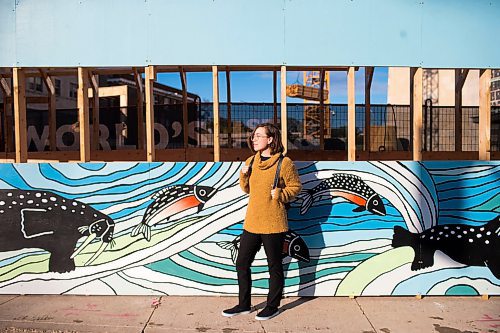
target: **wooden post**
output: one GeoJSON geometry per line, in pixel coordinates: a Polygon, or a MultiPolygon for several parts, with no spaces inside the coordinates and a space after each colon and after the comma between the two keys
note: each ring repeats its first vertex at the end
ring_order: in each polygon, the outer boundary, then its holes
{"type": "Polygon", "coordinates": [[[231,100],[230,79],[230,71],[229,67],[226,67],[226,81],[227,101],[227,118],[228,138],[228,146],[229,148],[233,148],[232,139],[232,129],[231,108],[231,100]]]}
{"type": "Polygon", "coordinates": [[[355,125],[355,71],[354,67],[349,67],[348,70],[347,80],[348,102],[348,129],[347,133],[348,149],[348,161],[355,161],[356,157],[356,153],[355,130],[356,130],[355,125]]]}
{"type": "Polygon", "coordinates": [[[491,88],[490,84],[491,80],[491,69],[483,69],[480,71],[479,88],[479,160],[490,160],[490,149],[491,141],[490,143],[491,127],[491,88]]]}
{"type": "Polygon", "coordinates": [[[156,74],[155,67],[150,65],[145,68],[145,88],[146,110],[146,139],[147,161],[152,163],[155,159],[155,154],[154,131],[154,104],[153,85],[156,78],[156,74]]]}
{"type": "Polygon", "coordinates": [[[180,76],[182,87],[183,109],[183,138],[184,148],[187,149],[188,147],[188,137],[189,131],[188,126],[188,114],[187,93],[187,87],[186,74],[184,71],[182,65],[180,68],[179,66],[180,72],[180,76]]]}
{"type": "Polygon", "coordinates": [[[320,150],[324,151],[325,124],[325,120],[324,103],[323,96],[324,98],[324,89],[325,75],[325,71],[322,67],[320,70],[320,98],[319,105],[320,111],[319,109],[320,119],[320,150]]]}
{"type": "Polygon", "coordinates": [[[422,102],[423,86],[422,88],[423,72],[423,68],[412,68],[410,75],[410,79],[412,83],[413,89],[412,88],[413,93],[411,97],[413,106],[413,161],[422,161],[422,148],[423,120],[422,113],[423,111],[422,102]]]}
{"type": "Polygon", "coordinates": [[[87,68],[79,67],[78,70],[78,89],[77,100],[79,115],[79,122],[80,144],[80,162],[90,162],[90,147],[89,104],[88,98],[89,80],[89,71],[87,68]]]}
{"type": "Polygon", "coordinates": [[[288,150],[287,143],[288,145],[287,132],[287,107],[286,84],[286,79],[287,73],[286,66],[281,66],[280,89],[281,87],[281,109],[280,113],[281,123],[281,130],[282,142],[284,149],[284,154],[286,154],[288,150]]]}
{"type": "Polygon", "coordinates": [[[99,77],[97,74],[93,75],[90,73],[90,80],[92,88],[93,97],[92,118],[92,142],[91,146],[92,150],[99,150],[99,136],[100,118],[99,93],[99,77]]]}
{"type": "Polygon", "coordinates": [[[49,134],[49,149],[52,151],[56,151],[56,99],[55,84],[52,79],[43,69],[38,69],[43,79],[48,92],[48,112],[49,134]]]}
{"type": "Polygon", "coordinates": [[[136,85],[137,93],[136,92],[137,98],[137,121],[138,131],[137,129],[138,137],[138,149],[143,151],[145,142],[144,123],[144,111],[143,107],[144,101],[144,90],[142,78],[141,74],[138,72],[137,68],[134,68],[134,76],[136,85]]]}
{"type": "Polygon", "coordinates": [[[4,148],[5,152],[10,152],[12,144],[12,123],[11,125],[12,111],[11,107],[12,99],[12,91],[7,81],[4,77],[0,76],[0,86],[2,90],[3,94],[3,112],[4,134],[5,138],[4,143],[4,148]]]}
{"type": "Polygon", "coordinates": [[[212,72],[213,94],[213,123],[214,143],[213,141],[214,149],[214,162],[220,162],[220,141],[219,134],[220,136],[219,115],[219,97],[218,74],[218,66],[212,66],[212,72]]]}
{"type": "Polygon", "coordinates": [[[13,68],[14,104],[15,133],[16,155],[16,163],[23,163],[27,162],[27,134],[26,111],[25,78],[24,70],[16,67],[17,68],[13,68]]]}
{"type": "Polygon", "coordinates": [[[469,69],[455,69],[455,152],[462,152],[462,89],[468,74],[469,69]]]}
{"type": "Polygon", "coordinates": [[[365,118],[364,141],[364,150],[369,153],[371,148],[370,145],[370,140],[371,112],[371,88],[373,77],[374,71],[374,67],[365,67],[365,118]]]}
{"type": "Polygon", "coordinates": [[[276,126],[278,120],[277,119],[277,71],[275,70],[273,70],[273,122],[276,126]]]}

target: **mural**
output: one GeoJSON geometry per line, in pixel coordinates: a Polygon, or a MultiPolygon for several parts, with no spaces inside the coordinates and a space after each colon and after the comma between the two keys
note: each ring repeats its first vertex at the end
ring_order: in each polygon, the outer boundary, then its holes
{"type": "MultiPolygon", "coordinates": [[[[119,163],[1,164],[0,170],[0,293],[13,294],[197,295],[220,295],[237,294],[237,279],[234,265],[248,197],[240,190],[238,180],[241,162],[200,163],[119,163]]],[[[476,161],[444,162],[409,162],[296,162],[304,189],[288,210],[290,227],[295,231],[288,233],[283,249],[287,295],[475,295],[479,294],[500,295],[500,163],[476,161]]],[[[267,264],[263,251],[258,253],[253,268],[253,294],[267,294],[267,264]]]]}

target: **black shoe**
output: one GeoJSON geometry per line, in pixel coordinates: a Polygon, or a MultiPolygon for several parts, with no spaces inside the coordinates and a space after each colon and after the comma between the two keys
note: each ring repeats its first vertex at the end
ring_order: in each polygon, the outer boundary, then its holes
{"type": "Polygon", "coordinates": [[[264,309],[258,313],[255,318],[257,320],[267,320],[272,318],[278,315],[279,313],[279,309],[267,306],[264,309]]]}
{"type": "Polygon", "coordinates": [[[251,311],[250,307],[248,308],[243,308],[238,305],[237,305],[232,308],[228,309],[222,311],[222,316],[229,317],[238,316],[236,315],[245,314],[249,314],[251,311]]]}

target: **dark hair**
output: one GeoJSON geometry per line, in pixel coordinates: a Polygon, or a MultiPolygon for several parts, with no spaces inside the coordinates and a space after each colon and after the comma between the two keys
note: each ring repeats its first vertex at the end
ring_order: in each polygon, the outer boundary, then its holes
{"type": "Polygon", "coordinates": [[[269,146],[270,146],[271,150],[271,154],[273,155],[277,153],[284,153],[284,147],[282,143],[281,134],[280,129],[275,125],[271,123],[263,123],[258,125],[257,125],[250,135],[247,140],[248,145],[252,152],[255,153],[255,150],[253,148],[253,144],[252,139],[255,134],[255,131],[259,128],[264,128],[267,136],[273,139],[269,146]]]}

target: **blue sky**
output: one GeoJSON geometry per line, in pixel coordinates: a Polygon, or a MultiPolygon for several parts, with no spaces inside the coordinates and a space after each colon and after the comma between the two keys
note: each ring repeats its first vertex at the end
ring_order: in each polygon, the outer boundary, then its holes
{"type": "MultiPolygon", "coordinates": [[[[269,71],[267,72],[231,72],[231,102],[273,102],[273,73],[269,71]]],[[[199,73],[187,73],[187,83],[188,91],[199,95],[203,101],[212,101],[212,72],[201,72],[199,73]]],[[[330,77],[330,102],[337,104],[347,104],[347,77],[345,72],[331,72],[330,77]]],[[[372,85],[371,99],[373,104],[387,104],[387,81],[388,71],[386,67],[375,69],[372,85]]],[[[355,74],[356,90],[356,103],[364,103],[364,68],[361,67],[355,74]]],[[[180,78],[178,73],[161,73],[158,76],[158,82],[180,89],[182,88],[180,78]]],[[[226,77],[225,72],[219,72],[219,90],[220,102],[226,102],[226,77]]],[[[302,83],[302,72],[287,72],[287,84],[302,83]]],[[[300,103],[304,100],[295,98],[288,98],[288,102],[300,103]]],[[[278,103],[280,90],[279,83],[279,72],[278,75],[278,103]]]]}

